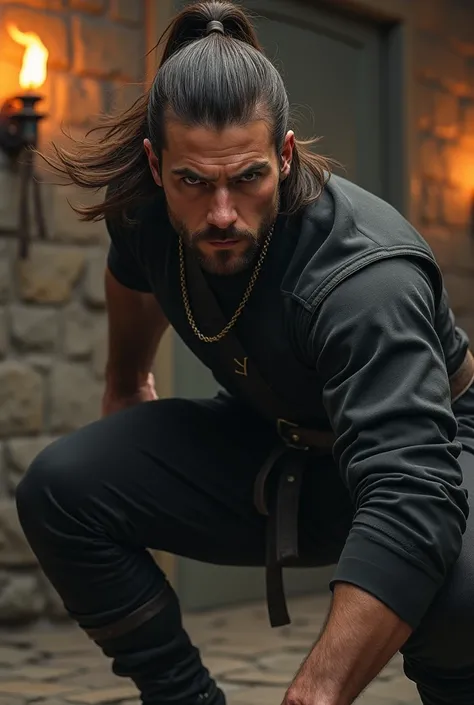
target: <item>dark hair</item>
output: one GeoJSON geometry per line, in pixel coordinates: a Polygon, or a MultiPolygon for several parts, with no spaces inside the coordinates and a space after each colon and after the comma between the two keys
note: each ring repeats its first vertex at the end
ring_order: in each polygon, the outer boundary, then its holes
{"type": "MultiPolygon", "coordinates": [[[[95,143],[75,141],[72,150],[54,145],[54,156],[44,159],[71,182],[81,187],[98,190],[111,184],[102,202],[88,207],[73,207],[83,220],[96,220],[116,214],[123,214],[126,208],[152,196],[157,192],[143,147],[143,140],[148,137],[156,154],[160,154],[166,143],[165,120],[170,116],[190,125],[202,125],[219,128],[232,124],[244,124],[257,115],[267,119],[272,130],[277,154],[281,153],[289,126],[290,110],[287,92],[279,72],[264,54],[248,16],[240,7],[229,1],[209,0],[188,6],[174,18],[160,40],[167,39],[161,63],[150,89],[122,114],[108,117],[87,133],[99,132],[102,137],[95,143]],[[219,31],[207,31],[210,21],[221,22],[225,32],[219,31]]],[[[331,169],[331,161],[312,152],[310,148],[317,140],[297,141],[290,174],[281,187],[281,209],[287,213],[292,213],[318,198],[331,169]]]]}

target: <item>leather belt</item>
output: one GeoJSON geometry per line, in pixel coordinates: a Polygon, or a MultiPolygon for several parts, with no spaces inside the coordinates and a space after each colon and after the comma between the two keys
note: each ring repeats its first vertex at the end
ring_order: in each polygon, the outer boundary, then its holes
{"type": "MultiPolygon", "coordinates": [[[[305,451],[311,450],[313,455],[330,455],[336,438],[333,433],[304,428],[283,419],[277,419],[277,430],[281,441],[272,451],[259,471],[254,486],[254,503],[259,513],[267,517],[266,556],[266,593],[269,618],[272,627],[282,626],[290,623],[284,590],[282,568],[289,565],[298,565],[298,519],[301,483],[308,461],[305,451]],[[278,474],[276,494],[269,505],[268,480],[275,470],[278,474]]],[[[459,399],[474,382],[474,357],[469,349],[460,366],[449,378],[452,404],[459,399]]]]}

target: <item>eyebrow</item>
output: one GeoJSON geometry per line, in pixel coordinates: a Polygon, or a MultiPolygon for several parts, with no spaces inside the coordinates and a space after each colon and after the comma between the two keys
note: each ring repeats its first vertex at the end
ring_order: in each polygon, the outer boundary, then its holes
{"type": "MultiPolygon", "coordinates": [[[[212,179],[187,167],[179,167],[171,170],[173,174],[198,180],[213,182],[217,181],[217,179],[212,179]]],[[[231,180],[237,180],[254,172],[263,170],[269,166],[269,162],[266,160],[261,161],[257,161],[247,167],[237,174],[231,177],[231,180]]]]}

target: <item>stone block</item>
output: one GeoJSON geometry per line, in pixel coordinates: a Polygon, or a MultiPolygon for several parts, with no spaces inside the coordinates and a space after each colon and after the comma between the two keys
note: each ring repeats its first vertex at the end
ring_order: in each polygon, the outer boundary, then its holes
{"type": "Polygon", "coordinates": [[[412,700],[416,701],[419,697],[415,684],[402,674],[388,681],[380,679],[375,679],[367,688],[367,694],[378,697],[378,702],[382,702],[396,693],[398,702],[404,703],[408,703],[412,700]]]}
{"type": "Polygon", "coordinates": [[[130,0],[111,0],[110,10],[111,16],[114,20],[130,24],[139,24],[144,22],[145,4],[138,2],[130,2],[130,0]]]}
{"type": "Polygon", "coordinates": [[[69,4],[73,10],[77,10],[81,12],[85,12],[95,14],[100,14],[104,11],[106,4],[106,0],[69,0],[69,4]]]}
{"type": "Polygon", "coordinates": [[[106,268],[107,253],[102,250],[95,250],[90,254],[87,265],[84,287],[84,299],[91,307],[98,308],[104,308],[106,301],[104,279],[105,268],[106,268]]]}
{"type": "Polygon", "coordinates": [[[436,91],[433,87],[422,82],[419,81],[415,92],[415,116],[417,127],[420,131],[428,131],[432,130],[434,121],[434,113],[435,95],[436,91]]]}
{"type": "Polygon", "coordinates": [[[422,233],[429,243],[443,271],[453,270],[454,268],[458,271],[474,272],[474,242],[468,235],[465,227],[458,228],[442,226],[444,227],[430,227],[424,228],[422,233]]]}
{"type": "Polygon", "coordinates": [[[63,310],[64,320],[64,351],[69,358],[74,359],[82,359],[86,358],[91,354],[95,338],[94,333],[94,323],[93,318],[79,303],[75,302],[63,310]]]}
{"type": "Polygon", "coordinates": [[[460,188],[446,188],[443,190],[442,203],[442,209],[443,219],[446,224],[456,226],[467,225],[471,216],[471,204],[468,192],[460,188]]]}
{"type": "Polygon", "coordinates": [[[0,303],[4,303],[9,299],[11,292],[11,271],[10,262],[5,258],[0,260],[0,303]]]}
{"type": "Polygon", "coordinates": [[[27,697],[30,701],[33,696],[35,701],[39,698],[42,699],[50,695],[57,695],[71,692],[71,687],[66,684],[63,685],[51,683],[46,683],[28,682],[23,679],[17,680],[0,681],[0,694],[18,694],[27,697]]]}
{"type": "Polygon", "coordinates": [[[127,81],[140,81],[144,79],[145,65],[145,50],[143,33],[137,30],[123,26],[115,25],[85,16],[76,16],[72,18],[74,63],[74,67],[78,74],[120,79],[127,81]]]}
{"type": "Polygon", "coordinates": [[[8,481],[7,474],[6,449],[3,443],[0,443],[0,496],[3,497],[7,495],[7,485],[8,481]]]}
{"type": "Polygon", "coordinates": [[[66,125],[92,125],[97,123],[104,110],[102,87],[97,80],[90,78],[81,78],[61,73],[56,75],[54,88],[55,94],[54,106],[56,119],[66,125]]]}
{"type": "Polygon", "coordinates": [[[36,243],[31,247],[28,259],[17,262],[18,284],[20,297],[25,301],[40,303],[62,303],[68,301],[71,297],[73,289],[83,272],[85,264],[85,252],[77,247],[55,246],[50,244],[36,243]]]}
{"type": "Polygon", "coordinates": [[[51,371],[51,427],[54,432],[67,432],[83,426],[100,417],[103,385],[94,379],[87,366],[61,362],[51,371]]]}
{"type": "Polygon", "coordinates": [[[474,161],[474,144],[468,138],[463,138],[452,144],[446,147],[443,151],[444,156],[443,163],[449,183],[463,190],[474,190],[474,171],[473,167],[474,161]]]}
{"type": "MultiPolygon", "coordinates": [[[[52,10],[61,10],[65,8],[67,0],[16,0],[15,4],[27,5],[32,8],[52,10]]],[[[0,5],[1,3],[2,0],[0,0],[0,5]]]]}
{"type": "Polygon", "coordinates": [[[272,705],[276,702],[280,703],[284,701],[286,688],[283,686],[254,686],[235,693],[232,698],[232,705],[254,705],[256,702],[259,705],[272,705]]]}
{"type": "MultiPolygon", "coordinates": [[[[39,588],[37,575],[14,574],[3,570],[0,574],[0,622],[13,624],[30,621],[40,616],[43,612],[45,600],[39,588]]],[[[6,683],[1,684],[6,687],[0,687],[0,694],[16,694],[26,696],[26,690],[8,688],[6,683]]],[[[36,691],[34,695],[38,698],[40,692],[36,691]]]]}
{"type": "Polygon", "coordinates": [[[111,688],[107,688],[99,689],[88,692],[73,694],[64,696],[66,702],[81,705],[107,705],[123,701],[139,694],[135,685],[122,684],[111,688]]]}
{"type": "Polygon", "coordinates": [[[444,153],[442,152],[440,143],[437,139],[430,137],[424,137],[421,142],[420,151],[420,156],[421,168],[423,176],[432,179],[443,180],[445,176],[444,153]]]}
{"type": "Polygon", "coordinates": [[[14,494],[16,487],[33,460],[37,457],[41,451],[53,442],[55,438],[51,436],[40,436],[38,437],[11,439],[6,442],[7,487],[14,494]]]}
{"type": "Polygon", "coordinates": [[[30,306],[17,304],[11,306],[9,310],[10,315],[12,340],[20,351],[49,351],[55,349],[58,340],[59,330],[59,319],[57,309],[50,307],[41,308],[34,306],[30,306]]]}
{"type": "Polygon", "coordinates": [[[95,222],[86,222],[79,220],[80,216],[70,206],[79,207],[94,205],[104,199],[104,192],[102,191],[97,194],[84,189],[80,189],[73,185],[64,185],[55,189],[53,194],[54,226],[51,238],[55,241],[83,244],[100,242],[105,236],[105,226],[103,221],[95,222]]]}
{"type": "Polygon", "coordinates": [[[474,139],[474,100],[464,106],[462,117],[462,127],[463,133],[466,137],[474,139]]]}
{"type": "Polygon", "coordinates": [[[471,91],[468,81],[465,59],[445,44],[434,34],[427,32],[416,32],[413,60],[417,76],[432,80],[440,85],[445,86],[460,95],[471,91]]]}
{"type": "Polygon", "coordinates": [[[466,61],[466,68],[467,80],[469,84],[473,87],[473,89],[472,93],[474,94],[474,55],[473,57],[466,61]]]}
{"type": "Polygon", "coordinates": [[[466,332],[472,344],[474,344],[474,315],[464,315],[460,314],[456,316],[456,325],[466,332]]]}
{"type": "Polygon", "coordinates": [[[17,361],[7,360],[0,363],[0,437],[15,436],[39,432],[43,421],[43,384],[41,376],[31,368],[17,361]]]}
{"type": "Polygon", "coordinates": [[[423,183],[422,196],[420,201],[421,215],[423,222],[432,223],[438,223],[439,221],[441,212],[440,205],[442,189],[439,184],[430,182],[423,183]]]}
{"type": "Polygon", "coordinates": [[[0,566],[4,568],[7,567],[19,567],[34,566],[38,563],[27,542],[19,521],[16,506],[14,501],[10,499],[0,499],[0,566]]]}
{"type": "Polygon", "coordinates": [[[445,272],[444,277],[445,285],[447,290],[451,306],[455,314],[465,314],[472,310],[473,299],[472,292],[472,276],[466,273],[455,273],[445,272]]]}
{"type": "MultiPolygon", "coordinates": [[[[48,682],[55,681],[67,677],[71,674],[71,669],[63,668],[57,668],[53,666],[45,665],[23,665],[25,666],[15,668],[11,673],[11,677],[15,679],[25,678],[28,681],[37,681],[41,682],[50,681],[48,682]]],[[[42,700],[40,705],[47,705],[52,703],[51,699],[47,701],[42,700]]],[[[57,699],[55,705],[63,705],[57,699]]]]}
{"type": "Polygon", "coordinates": [[[145,90],[144,86],[140,84],[114,82],[111,89],[108,94],[108,98],[110,105],[110,112],[115,113],[120,113],[127,110],[144,94],[145,90]]]}
{"type": "Polygon", "coordinates": [[[17,667],[23,665],[29,658],[28,652],[24,650],[14,646],[8,646],[2,645],[0,648],[0,667],[17,667]]]}
{"type": "MultiPolygon", "coordinates": [[[[474,42],[473,32],[474,22],[474,6],[469,2],[464,2],[457,0],[454,2],[449,2],[448,7],[449,9],[446,18],[446,23],[444,27],[445,36],[446,35],[453,39],[462,46],[473,46],[474,42]]],[[[439,0],[437,0],[434,5],[438,4],[439,0]]]]}
{"type": "Polygon", "coordinates": [[[66,69],[70,66],[67,27],[64,17],[19,7],[8,6],[4,9],[0,29],[0,45],[2,49],[2,60],[12,62],[20,68],[23,56],[24,47],[15,42],[8,32],[6,28],[9,23],[15,24],[21,32],[35,32],[49,51],[48,68],[66,69]]]}
{"type": "Polygon", "coordinates": [[[415,27],[419,30],[439,35],[441,35],[445,33],[448,20],[449,8],[446,0],[438,0],[434,3],[433,0],[417,0],[413,5],[415,27]]]}
{"type": "Polygon", "coordinates": [[[443,139],[451,140],[455,138],[459,131],[460,127],[460,109],[459,100],[456,96],[444,91],[437,91],[434,96],[434,134],[443,139]]]}
{"type": "Polygon", "coordinates": [[[7,231],[16,231],[18,227],[19,219],[20,187],[20,183],[18,175],[12,172],[4,166],[0,166],[0,229],[7,231]]]}
{"type": "MultiPolygon", "coordinates": [[[[69,616],[65,608],[63,601],[53,586],[43,573],[39,577],[40,586],[45,598],[45,612],[49,618],[56,620],[62,620],[69,619],[69,616]]],[[[71,671],[71,669],[64,669],[67,673],[67,670],[71,671]]]]}
{"type": "Polygon", "coordinates": [[[4,309],[0,309],[0,358],[5,357],[8,349],[8,326],[6,312],[4,309]]]}
{"type": "Polygon", "coordinates": [[[53,356],[41,353],[30,353],[22,356],[22,361],[43,375],[49,372],[53,364],[53,356]]]}

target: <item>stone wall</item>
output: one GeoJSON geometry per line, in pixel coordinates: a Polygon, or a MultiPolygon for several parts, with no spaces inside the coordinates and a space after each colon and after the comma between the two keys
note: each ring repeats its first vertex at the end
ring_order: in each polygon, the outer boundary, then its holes
{"type": "MultiPolygon", "coordinates": [[[[48,587],[25,543],[16,516],[13,499],[16,484],[33,457],[54,438],[99,416],[105,355],[106,323],[104,308],[103,274],[107,240],[103,224],[81,224],[67,202],[86,202],[87,194],[78,194],[69,187],[53,187],[51,174],[42,174],[49,182],[43,191],[48,231],[48,242],[34,242],[26,261],[18,261],[16,240],[10,236],[17,224],[19,191],[17,177],[8,171],[4,162],[0,166],[0,622],[34,618],[39,615],[60,616],[63,612],[55,593],[48,587]]],[[[140,94],[145,76],[145,49],[144,0],[28,0],[12,2],[0,1],[0,101],[18,90],[18,77],[23,51],[6,32],[7,21],[15,23],[21,31],[35,31],[49,50],[48,77],[40,92],[46,97],[40,108],[49,114],[41,125],[43,147],[52,139],[59,139],[61,124],[75,137],[94,124],[99,113],[130,104],[140,94]]]]}
{"type": "Polygon", "coordinates": [[[414,70],[416,80],[413,110],[417,133],[417,148],[412,176],[412,194],[415,206],[416,224],[432,246],[442,266],[451,303],[460,323],[474,340],[474,310],[473,287],[474,259],[474,3],[464,0],[415,0],[414,70]]]}

